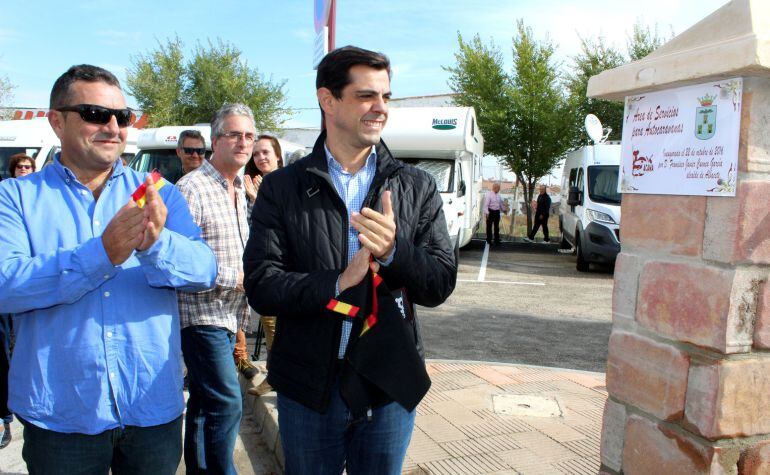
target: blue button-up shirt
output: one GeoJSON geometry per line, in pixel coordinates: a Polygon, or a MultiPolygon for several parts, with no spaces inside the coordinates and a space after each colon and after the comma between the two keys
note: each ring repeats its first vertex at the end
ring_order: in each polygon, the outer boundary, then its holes
{"type": "MultiPolygon", "coordinates": [[[[325,144],[324,145],[329,173],[335,188],[345,205],[348,212],[348,226],[347,239],[348,243],[347,264],[351,261],[356,252],[360,249],[360,243],[358,239],[358,232],[350,223],[350,213],[354,211],[360,212],[376,172],[376,150],[374,146],[363,167],[353,174],[344,171],[342,167],[334,158],[325,144]]],[[[351,320],[344,320],[343,325],[338,357],[343,358],[349,341],[352,325],[351,320]]],[[[388,262],[392,261],[392,255],[388,262]]]]}
{"type": "Polygon", "coordinates": [[[146,174],[127,169],[118,160],[98,199],[56,158],[53,164],[24,178],[0,182],[0,313],[13,313],[16,343],[9,374],[9,409],[39,427],[60,432],[93,434],[124,425],[151,426],[166,423],[180,416],[184,408],[179,320],[175,288],[195,291],[212,287],[216,274],[216,262],[212,251],[200,238],[200,229],[194,224],[184,199],[174,185],[167,185],[159,190],[169,212],[158,241],[148,251],[136,252],[120,266],[111,265],[100,237],[116,212],[129,201],[132,192],[142,183],[146,174]]]}

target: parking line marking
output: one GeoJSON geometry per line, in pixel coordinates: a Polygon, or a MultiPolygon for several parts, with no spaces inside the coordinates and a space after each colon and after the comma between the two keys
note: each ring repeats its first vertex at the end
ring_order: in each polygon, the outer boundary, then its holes
{"type": "Polygon", "coordinates": [[[470,282],[477,283],[479,282],[486,283],[504,284],[517,285],[543,286],[547,285],[543,282],[527,282],[505,281],[488,280],[480,281],[482,280],[464,279],[457,279],[457,282],[470,282]]]}
{"type": "Polygon", "coordinates": [[[486,270],[488,259],[490,244],[487,242],[485,245],[479,272],[477,280],[479,282],[484,282],[485,278],[486,270]]]}

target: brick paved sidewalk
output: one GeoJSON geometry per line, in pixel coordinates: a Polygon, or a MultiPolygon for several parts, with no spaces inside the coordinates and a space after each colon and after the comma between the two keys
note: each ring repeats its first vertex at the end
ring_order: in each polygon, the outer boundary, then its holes
{"type": "MultiPolygon", "coordinates": [[[[417,409],[416,425],[405,463],[404,474],[450,474],[595,474],[599,472],[599,447],[603,408],[606,396],[604,374],[532,366],[429,360],[428,369],[433,383],[430,391],[417,409]]],[[[271,393],[261,398],[246,397],[244,410],[253,413],[251,417],[269,448],[274,450],[279,464],[283,465],[275,405],[275,394],[271,393]]],[[[261,382],[258,376],[249,385],[261,382]]]]}

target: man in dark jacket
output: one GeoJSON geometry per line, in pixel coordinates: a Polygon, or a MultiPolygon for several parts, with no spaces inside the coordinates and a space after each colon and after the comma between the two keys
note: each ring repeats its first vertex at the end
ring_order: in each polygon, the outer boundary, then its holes
{"type": "Polygon", "coordinates": [[[261,314],[277,315],[277,330],[270,355],[268,381],[277,390],[280,433],[288,473],[338,473],[345,467],[348,473],[399,473],[414,424],[414,407],[430,384],[415,346],[420,342],[412,305],[439,306],[452,292],[456,279],[456,264],[436,184],[427,173],[395,160],[379,137],[387,120],[390,91],[390,64],[385,55],[349,46],[331,52],[319,63],[316,86],[325,126],[310,155],[265,177],[253,210],[251,234],[244,254],[245,288],[250,305],[261,314]],[[339,308],[358,310],[359,306],[379,318],[381,322],[369,328],[373,320],[341,315],[339,308]],[[415,387],[399,387],[392,374],[408,374],[415,387]],[[374,347],[383,353],[371,355],[374,347]],[[382,337],[390,329],[398,330],[382,337]]]}
{"type": "Polygon", "coordinates": [[[550,242],[548,227],[548,221],[550,213],[551,203],[551,198],[547,193],[547,189],[546,185],[539,185],[539,194],[537,198],[534,223],[533,227],[528,240],[533,240],[541,224],[543,229],[544,242],[550,242]]]}

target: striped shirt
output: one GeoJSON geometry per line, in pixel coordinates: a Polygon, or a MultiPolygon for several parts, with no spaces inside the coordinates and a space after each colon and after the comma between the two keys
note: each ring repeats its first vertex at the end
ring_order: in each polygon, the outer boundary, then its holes
{"type": "Polygon", "coordinates": [[[249,232],[246,216],[246,198],[241,176],[236,177],[234,184],[236,201],[235,206],[229,197],[227,180],[208,161],[204,161],[200,167],[183,176],[176,184],[187,201],[194,221],[202,230],[201,236],[213,251],[217,261],[217,273],[215,285],[211,290],[191,293],[178,291],[180,320],[182,328],[199,325],[210,325],[224,328],[234,333],[240,328],[247,328],[249,316],[245,293],[236,289],[239,274],[243,273],[242,256],[249,232]]]}
{"type": "MultiPolygon", "coordinates": [[[[348,248],[346,264],[350,262],[360,247],[360,243],[358,239],[358,231],[349,223],[350,213],[354,211],[360,212],[376,172],[376,152],[374,146],[363,167],[353,174],[344,171],[342,167],[334,158],[324,143],[329,173],[336,190],[345,205],[348,212],[348,225],[347,236],[348,248]]],[[[352,327],[352,322],[344,319],[338,357],[343,358],[348,344],[352,327]]]]}

